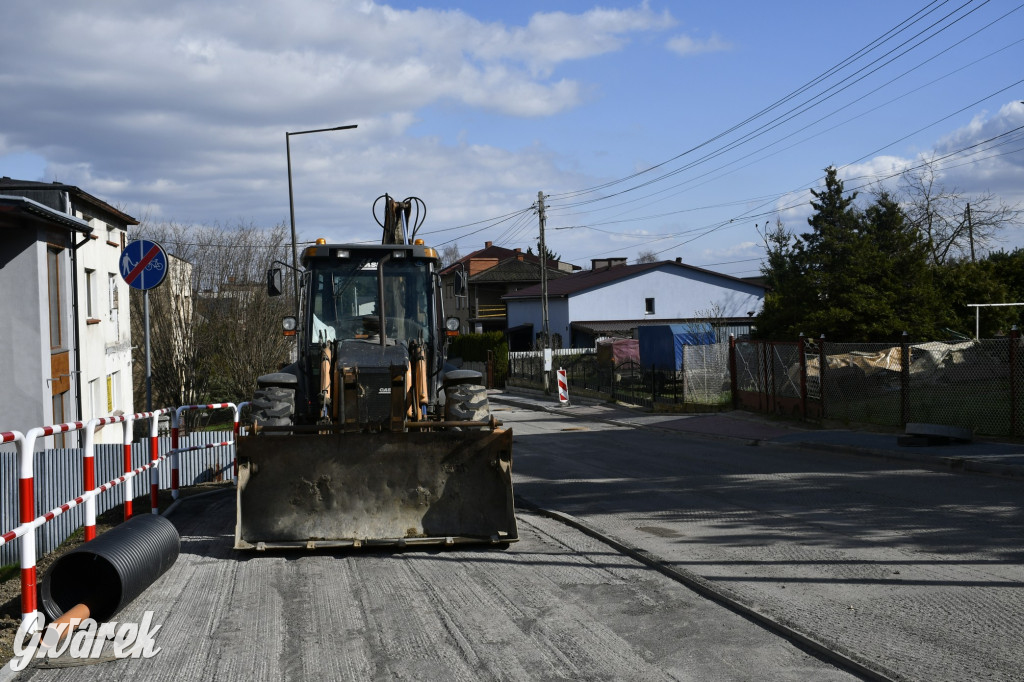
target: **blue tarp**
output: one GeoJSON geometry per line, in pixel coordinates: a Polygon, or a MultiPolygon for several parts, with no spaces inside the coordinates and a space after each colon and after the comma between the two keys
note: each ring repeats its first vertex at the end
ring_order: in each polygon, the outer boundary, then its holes
{"type": "Polygon", "coordinates": [[[646,368],[674,371],[682,370],[683,347],[689,345],[706,345],[716,343],[715,332],[709,322],[680,324],[641,326],[637,328],[641,364],[646,368]]]}

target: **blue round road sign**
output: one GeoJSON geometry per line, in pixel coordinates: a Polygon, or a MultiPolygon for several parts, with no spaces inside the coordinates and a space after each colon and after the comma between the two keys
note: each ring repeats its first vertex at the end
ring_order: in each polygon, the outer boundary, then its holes
{"type": "Polygon", "coordinates": [[[130,242],[121,254],[119,267],[121,276],[131,287],[142,290],[152,289],[160,284],[166,275],[168,263],[166,255],[161,246],[153,241],[141,239],[130,242]]]}

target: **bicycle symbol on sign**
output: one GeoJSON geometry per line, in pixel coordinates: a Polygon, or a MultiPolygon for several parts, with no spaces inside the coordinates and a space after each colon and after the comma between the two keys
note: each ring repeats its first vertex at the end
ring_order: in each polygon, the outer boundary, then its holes
{"type": "MultiPolygon", "coordinates": [[[[121,266],[122,272],[131,272],[137,264],[137,261],[133,261],[126,250],[122,256],[122,264],[121,266]]],[[[163,261],[159,259],[153,259],[145,266],[144,271],[149,271],[154,270],[159,271],[163,269],[164,267],[163,261]]]]}

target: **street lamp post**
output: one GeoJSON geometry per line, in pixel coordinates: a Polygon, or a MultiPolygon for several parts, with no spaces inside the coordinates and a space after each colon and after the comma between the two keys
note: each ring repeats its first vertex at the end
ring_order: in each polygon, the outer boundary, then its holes
{"type": "Polygon", "coordinates": [[[292,176],[290,156],[290,136],[323,132],[353,129],[357,128],[357,125],[346,125],[337,127],[291,132],[286,132],[286,149],[288,180],[289,204],[292,246],[293,289],[295,300],[295,308],[296,318],[300,316],[299,303],[299,282],[297,258],[297,241],[295,224],[293,190],[292,176]]]}

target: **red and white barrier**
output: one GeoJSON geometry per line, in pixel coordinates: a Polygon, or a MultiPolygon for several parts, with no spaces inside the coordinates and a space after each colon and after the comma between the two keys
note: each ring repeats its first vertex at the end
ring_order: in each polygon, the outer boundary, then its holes
{"type": "Polygon", "coordinates": [[[557,371],[557,380],[559,401],[561,405],[567,405],[569,401],[566,374],[565,370],[560,367],[557,371]]]}
{"type": "MultiPolygon", "coordinates": [[[[35,529],[79,505],[84,505],[85,517],[84,539],[88,541],[96,538],[96,496],[118,485],[124,484],[124,512],[126,520],[131,517],[133,500],[132,479],[146,470],[156,470],[164,460],[171,459],[174,464],[172,475],[173,496],[177,499],[178,453],[234,445],[234,440],[182,449],[178,449],[178,423],[182,410],[230,408],[234,411],[233,434],[238,435],[240,408],[231,403],[216,404],[179,407],[173,412],[172,449],[163,455],[159,454],[158,423],[160,415],[171,413],[171,408],[125,416],[114,416],[95,419],[88,422],[77,422],[34,428],[24,434],[16,431],[0,432],[0,443],[14,442],[17,446],[19,466],[19,526],[0,536],[0,546],[20,538],[22,622],[32,627],[35,623],[38,610],[35,529]],[[38,438],[85,429],[83,445],[83,493],[38,517],[35,513],[35,489],[33,456],[38,438]],[[114,423],[122,423],[124,452],[124,474],[96,487],[94,434],[98,427],[114,423]],[[149,437],[149,462],[133,469],[131,460],[132,422],[141,419],[151,419],[149,437]]],[[[158,480],[151,484],[151,513],[158,514],[158,480]]]]}

